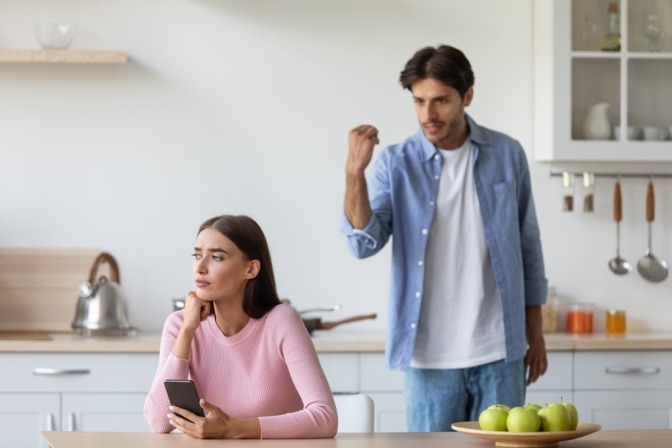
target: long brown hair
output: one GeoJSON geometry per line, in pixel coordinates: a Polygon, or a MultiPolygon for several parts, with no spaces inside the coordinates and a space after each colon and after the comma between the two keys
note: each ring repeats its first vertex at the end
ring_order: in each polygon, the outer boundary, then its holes
{"type": "Polygon", "coordinates": [[[462,98],[474,83],[474,74],[467,58],[461,50],[447,45],[441,45],[437,48],[428,47],[418,50],[408,62],[400,74],[399,81],[403,88],[410,90],[413,84],[417,81],[430,78],[435,79],[457,90],[462,98]]]}
{"type": "Polygon", "coordinates": [[[269,248],[263,232],[259,225],[250,217],[242,215],[223,215],[208,219],[199,227],[198,234],[207,228],[213,228],[234,243],[241,251],[247,260],[258,260],[260,264],[259,274],[254,278],[249,280],[244,291],[243,310],[247,315],[253,318],[260,318],[277,305],[281,303],[277,293],[269,248]]]}

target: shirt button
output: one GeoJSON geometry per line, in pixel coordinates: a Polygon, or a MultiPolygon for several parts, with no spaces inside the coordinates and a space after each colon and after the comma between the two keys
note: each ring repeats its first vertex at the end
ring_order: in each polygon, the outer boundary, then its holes
{"type": "Polygon", "coordinates": [[[422,231],[421,231],[423,235],[427,235],[428,233],[428,229],[422,229],[422,231]]]}
{"type": "Polygon", "coordinates": [[[413,322],[415,323],[411,323],[411,329],[415,329],[417,327],[417,323],[413,322]]]}
{"type": "Polygon", "coordinates": [[[430,201],[429,205],[433,207],[434,205],[434,201],[430,201]]]}
{"type": "Polygon", "coordinates": [[[418,266],[423,266],[423,264],[424,264],[422,260],[419,260],[418,262],[418,266]]]}
{"type": "Polygon", "coordinates": [[[419,291],[415,293],[415,297],[417,298],[421,298],[421,292],[419,291]]]}
{"type": "Polygon", "coordinates": [[[439,180],[440,178],[440,176],[439,175],[435,175],[435,180],[439,180]]]}
{"type": "Polygon", "coordinates": [[[435,161],[436,160],[439,160],[440,158],[440,157],[438,154],[434,156],[435,161]]]}

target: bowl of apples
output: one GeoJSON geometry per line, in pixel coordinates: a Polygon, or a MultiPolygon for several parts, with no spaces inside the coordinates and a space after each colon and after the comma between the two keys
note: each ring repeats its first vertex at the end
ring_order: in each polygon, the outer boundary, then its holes
{"type": "Polygon", "coordinates": [[[454,430],[482,440],[493,441],[497,447],[556,447],[560,442],[579,438],[588,435],[601,429],[601,425],[588,423],[580,423],[577,409],[572,403],[566,402],[562,401],[544,406],[532,403],[522,406],[511,408],[502,404],[493,404],[480,413],[478,421],[459,422],[452,425],[454,430]]]}

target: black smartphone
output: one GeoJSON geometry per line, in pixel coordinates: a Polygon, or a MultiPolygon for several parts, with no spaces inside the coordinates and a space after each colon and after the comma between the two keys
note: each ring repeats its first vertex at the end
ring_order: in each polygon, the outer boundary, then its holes
{"type": "Polygon", "coordinates": [[[195,384],[192,380],[166,380],[164,383],[169,399],[171,405],[185,409],[199,416],[203,417],[205,416],[204,412],[199,403],[199,396],[195,384]]]}

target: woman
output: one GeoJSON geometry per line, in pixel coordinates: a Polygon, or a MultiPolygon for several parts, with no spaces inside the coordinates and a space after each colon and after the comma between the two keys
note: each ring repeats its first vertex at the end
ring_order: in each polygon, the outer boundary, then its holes
{"type": "Polygon", "coordinates": [[[144,404],[144,415],[155,432],[169,432],[176,428],[192,438],[325,438],[335,436],[338,423],[333,397],[309,335],[298,314],[293,308],[280,302],[277,294],[269,250],[263,232],[256,222],[249,217],[224,215],[208,220],[199,227],[194,252],[194,274],[196,290],[187,294],[184,310],[172,313],[166,321],[162,337],[158,371],[144,404]],[[170,406],[163,382],[168,379],[185,379],[189,377],[196,383],[206,417],[199,417],[183,409],[170,406]]]}

